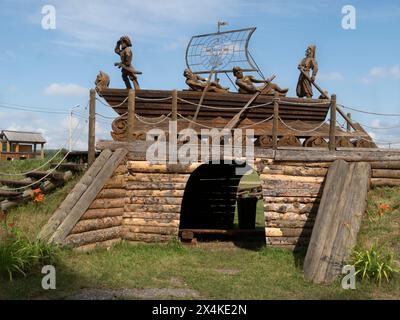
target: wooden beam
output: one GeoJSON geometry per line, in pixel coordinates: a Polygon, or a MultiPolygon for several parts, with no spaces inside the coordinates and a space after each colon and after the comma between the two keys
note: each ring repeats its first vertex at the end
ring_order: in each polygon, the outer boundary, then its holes
{"type": "MultiPolygon", "coordinates": [[[[351,127],[350,123],[346,121],[346,128],[347,132],[350,132],[351,131],[351,127]]],[[[347,117],[351,120],[351,113],[347,113],[347,117]]]]}
{"type": "Polygon", "coordinates": [[[278,120],[279,114],[279,99],[277,95],[278,94],[276,94],[273,100],[274,111],[273,124],[273,130],[272,128],[273,134],[273,138],[272,136],[273,142],[273,149],[276,150],[277,148],[278,142],[278,138],[277,133],[278,135],[278,130],[279,118],[278,120]]]}
{"type": "Polygon", "coordinates": [[[111,177],[113,173],[127,153],[127,151],[123,149],[119,149],[112,154],[112,155],[106,162],[96,177],[92,181],[92,182],[87,188],[60,225],[54,234],[50,238],[50,242],[58,244],[63,244],[65,239],[82,216],[90,206],[103,187],[107,180],[111,177]]]}
{"type": "Polygon", "coordinates": [[[67,196],[42,229],[39,234],[39,238],[43,240],[47,240],[56,230],[72,209],[76,203],[81,197],[86,190],[93,181],[112,154],[111,150],[105,149],[99,156],[94,163],[86,172],[70,193],[67,196]]]}
{"type": "Polygon", "coordinates": [[[329,138],[329,150],[333,151],[334,149],[335,151],[336,143],[336,106],[336,96],[334,93],[331,97],[331,101],[330,118],[329,138]]]}
{"type": "Polygon", "coordinates": [[[173,90],[172,93],[172,102],[171,119],[173,121],[177,121],[177,115],[178,105],[178,101],[177,90],[173,90]]]}
{"type": "Polygon", "coordinates": [[[321,201],[303,267],[305,278],[315,283],[332,283],[341,273],[342,266],[349,257],[352,249],[356,243],[357,236],[366,207],[367,194],[369,189],[371,169],[369,163],[354,163],[350,164],[340,160],[335,162],[329,169],[321,201]]]}
{"type": "Polygon", "coordinates": [[[90,91],[90,97],[89,118],[89,122],[88,143],[88,166],[90,166],[94,163],[95,159],[95,139],[96,111],[96,92],[93,88],[90,91]]]}
{"type": "Polygon", "coordinates": [[[357,131],[357,127],[352,121],[340,107],[336,106],[336,109],[342,117],[346,120],[347,124],[351,126],[353,129],[357,131]]]}
{"type": "Polygon", "coordinates": [[[128,97],[128,108],[127,127],[127,135],[126,140],[127,142],[131,142],[133,140],[133,136],[135,120],[135,103],[136,95],[135,90],[129,90],[128,97]]]}
{"type": "Polygon", "coordinates": [[[44,158],[44,145],[45,144],[41,143],[41,148],[40,153],[41,151],[40,158],[41,159],[43,160],[44,158]]]}

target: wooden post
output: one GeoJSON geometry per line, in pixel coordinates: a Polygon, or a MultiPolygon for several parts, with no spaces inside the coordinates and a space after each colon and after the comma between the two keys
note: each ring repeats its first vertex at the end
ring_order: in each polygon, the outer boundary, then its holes
{"type": "Polygon", "coordinates": [[[20,147],[19,143],[16,143],[15,150],[16,153],[19,153],[20,151],[20,147]]]}
{"type": "Polygon", "coordinates": [[[89,122],[88,143],[88,165],[89,167],[94,163],[95,159],[95,131],[96,115],[95,117],[96,109],[96,92],[93,88],[90,91],[90,97],[89,118],[89,122]]]}
{"type": "Polygon", "coordinates": [[[44,159],[44,145],[45,144],[41,143],[41,152],[40,159],[44,159]]]}
{"type": "MultiPolygon", "coordinates": [[[[351,127],[350,123],[346,121],[347,125],[347,132],[350,132],[351,131],[351,127]]],[[[351,120],[351,113],[347,113],[347,117],[351,120]]]]}
{"type": "Polygon", "coordinates": [[[335,150],[336,141],[335,137],[336,131],[336,94],[333,94],[331,97],[330,119],[329,141],[329,150],[333,151],[334,150],[335,150]]]}
{"type": "Polygon", "coordinates": [[[8,154],[11,150],[11,146],[9,141],[7,141],[7,145],[6,150],[8,154]]]}
{"type": "Polygon", "coordinates": [[[35,142],[33,152],[34,157],[32,158],[36,159],[37,155],[37,145],[35,142]]]}
{"type": "Polygon", "coordinates": [[[279,118],[278,120],[279,114],[279,100],[280,100],[277,94],[276,94],[273,100],[274,111],[273,124],[273,131],[272,129],[273,137],[272,135],[273,141],[273,149],[277,150],[278,136],[278,130],[279,118]]]}
{"type": "Polygon", "coordinates": [[[173,121],[177,121],[177,106],[178,102],[177,97],[177,90],[173,90],[172,93],[172,107],[171,120],[173,121]]]}
{"type": "Polygon", "coordinates": [[[136,100],[135,94],[135,90],[129,90],[128,97],[128,108],[127,127],[127,135],[126,140],[127,142],[131,142],[133,141],[133,137],[135,118],[135,98],[136,100]]]}

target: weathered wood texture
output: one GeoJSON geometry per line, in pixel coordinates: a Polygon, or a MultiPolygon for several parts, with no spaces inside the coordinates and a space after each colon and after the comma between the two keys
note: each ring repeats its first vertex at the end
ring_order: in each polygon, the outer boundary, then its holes
{"type": "Polygon", "coordinates": [[[327,168],[308,167],[303,163],[299,163],[294,166],[287,162],[279,163],[271,162],[273,163],[258,163],[258,169],[262,183],[263,191],[266,243],[271,246],[287,248],[292,250],[307,246],[317,213],[325,177],[327,172],[327,168]]]}
{"type": "Polygon", "coordinates": [[[195,164],[188,166],[184,166],[150,165],[149,163],[140,161],[128,161],[127,166],[128,173],[126,177],[126,202],[124,207],[123,224],[123,239],[135,242],[162,242],[170,240],[174,237],[178,236],[179,229],[181,205],[187,180],[189,179],[190,175],[200,164],[195,164]]]}
{"type": "MultiPolygon", "coordinates": [[[[51,242],[62,244],[68,235],[82,216],[91,205],[103,187],[106,182],[112,175],[115,170],[126,155],[127,151],[123,149],[119,149],[112,154],[101,161],[103,163],[97,163],[101,168],[94,177],[91,177],[91,182],[86,185],[82,183],[80,187],[85,189],[81,191],[78,188],[77,192],[80,196],[71,197],[71,199],[66,199],[68,208],[59,214],[64,216],[64,218],[50,238],[51,242]]],[[[96,161],[91,168],[96,165],[97,159],[96,161]]],[[[81,181],[86,179],[85,175],[81,181]]]]}
{"type": "Polygon", "coordinates": [[[305,278],[316,283],[331,283],[340,274],[342,265],[348,257],[356,242],[357,235],[360,227],[362,216],[365,210],[367,193],[369,188],[371,170],[369,163],[355,163],[349,164],[344,161],[340,160],[333,163],[328,172],[324,190],[304,264],[304,270],[305,278]]]}

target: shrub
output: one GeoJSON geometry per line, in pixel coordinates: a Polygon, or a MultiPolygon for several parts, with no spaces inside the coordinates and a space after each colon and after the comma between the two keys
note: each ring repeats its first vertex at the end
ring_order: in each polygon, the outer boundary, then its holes
{"type": "Polygon", "coordinates": [[[379,248],[375,246],[372,246],[371,249],[355,249],[353,253],[353,264],[355,268],[357,276],[363,280],[368,279],[372,279],[376,280],[380,285],[383,278],[388,282],[394,274],[400,272],[395,267],[394,259],[393,254],[384,252],[383,248],[379,248]]]}
{"type": "Polygon", "coordinates": [[[25,276],[36,268],[48,264],[55,264],[58,256],[58,249],[55,247],[40,240],[35,240],[33,241],[29,239],[24,234],[14,227],[10,231],[5,227],[2,231],[3,234],[0,241],[0,277],[7,277],[11,280],[17,275],[25,276]]]}

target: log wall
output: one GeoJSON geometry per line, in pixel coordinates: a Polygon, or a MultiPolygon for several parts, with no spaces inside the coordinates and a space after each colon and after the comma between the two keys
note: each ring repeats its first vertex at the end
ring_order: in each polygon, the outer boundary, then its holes
{"type": "Polygon", "coordinates": [[[309,167],[305,164],[277,163],[272,162],[259,168],[260,177],[262,182],[264,207],[266,241],[267,245],[290,249],[295,249],[307,245],[309,241],[320,201],[327,169],[309,167]]]}
{"type": "Polygon", "coordinates": [[[186,166],[149,165],[148,163],[140,161],[127,161],[126,188],[126,194],[123,218],[123,232],[122,236],[125,240],[137,242],[160,242],[167,241],[178,236],[179,229],[181,205],[185,188],[190,175],[197,167],[196,165],[186,166]]]}
{"type": "MultiPolygon", "coordinates": [[[[145,161],[132,161],[129,153],[125,161],[120,164],[66,238],[63,243],[84,249],[90,249],[99,244],[108,245],[123,240],[138,242],[158,242],[167,241],[177,236],[179,232],[181,207],[185,189],[191,175],[202,163],[198,163],[187,166],[177,165],[150,165],[145,161]]],[[[266,243],[271,246],[293,249],[308,245],[318,210],[326,175],[331,162],[311,162],[277,161],[270,159],[257,159],[256,168],[262,184],[264,208],[266,243]]],[[[400,161],[395,161],[385,162],[370,162],[372,170],[372,186],[400,184],[400,161]]]]}

